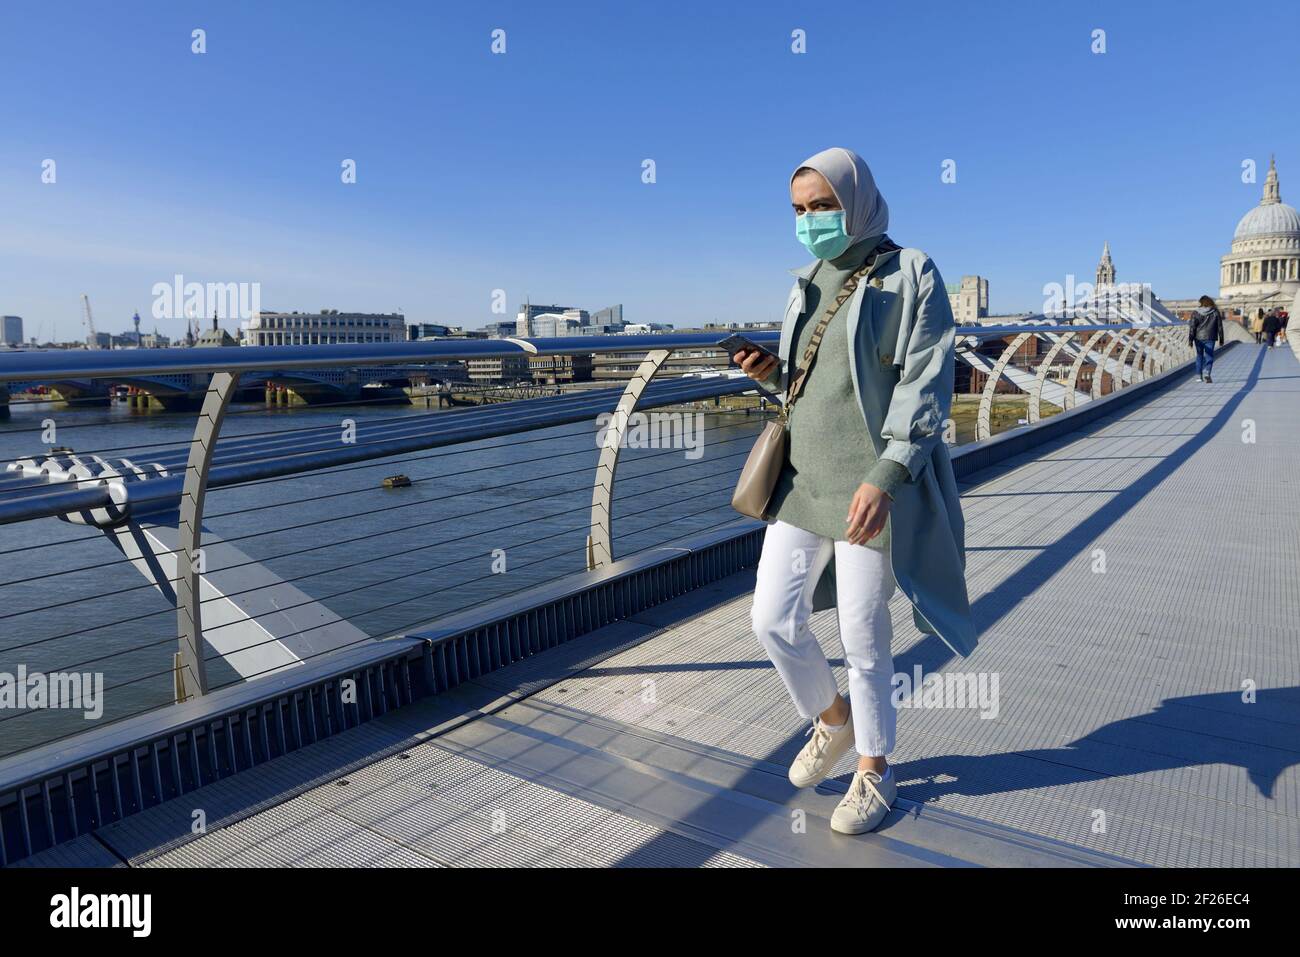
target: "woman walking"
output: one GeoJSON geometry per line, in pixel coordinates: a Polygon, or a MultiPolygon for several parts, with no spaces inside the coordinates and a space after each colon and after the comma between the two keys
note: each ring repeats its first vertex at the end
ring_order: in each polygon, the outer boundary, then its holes
{"type": "Polygon", "coordinates": [[[859,756],[853,783],[831,817],[832,828],[845,834],[871,831],[883,821],[898,792],[887,758],[895,746],[896,711],[891,698],[893,672],[889,602],[897,584],[913,604],[917,625],[966,656],[977,644],[964,580],[964,527],[953,470],[942,435],[950,409],[954,372],[954,323],[945,287],[934,265],[921,250],[900,248],[887,237],[888,209],[865,162],[849,149],[833,148],[814,155],[793,171],[789,186],[798,237],[816,259],[798,271],[785,313],[778,356],[745,350],[732,357],[749,376],[785,392],[788,430],[784,463],[764,516],[768,521],[757,577],[751,623],[801,715],[812,723],[809,740],[794,760],[788,775],[795,787],[813,787],[830,774],[838,759],[853,747],[859,756]],[[836,606],[848,678],[849,701],[840,696],[832,670],[807,622],[812,612],[836,606]]]}
{"type": "Polygon", "coordinates": [[[1251,330],[1254,335],[1256,344],[1260,344],[1262,340],[1263,325],[1265,314],[1262,307],[1257,310],[1257,314],[1252,323],[1251,330]]]}
{"type": "Polygon", "coordinates": [[[1216,345],[1222,345],[1224,341],[1223,319],[1213,299],[1207,295],[1200,296],[1198,308],[1193,311],[1188,323],[1189,331],[1189,344],[1194,346],[1196,353],[1196,367],[1199,380],[1208,383],[1212,383],[1211,373],[1216,345]]]}

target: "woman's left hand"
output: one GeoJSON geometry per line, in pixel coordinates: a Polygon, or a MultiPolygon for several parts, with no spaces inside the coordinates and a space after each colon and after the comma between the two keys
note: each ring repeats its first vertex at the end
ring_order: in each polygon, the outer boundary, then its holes
{"type": "Polygon", "coordinates": [[[847,519],[848,527],[846,538],[851,544],[864,545],[883,531],[893,501],[884,491],[869,483],[863,483],[859,487],[854,496],[847,519]]]}

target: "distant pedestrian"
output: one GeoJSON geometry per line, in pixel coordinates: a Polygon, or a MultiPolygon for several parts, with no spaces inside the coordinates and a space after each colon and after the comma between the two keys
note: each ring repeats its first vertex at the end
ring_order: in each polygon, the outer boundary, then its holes
{"type": "Polygon", "coordinates": [[[1212,382],[1211,373],[1216,345],[1222,345],[1224,341],[1223,319],[1213,299],[1206,294],[1199,298],[1199,305],[1189,320],[1189,343],[1193,345],[1196,351],[1196,366],[1199,380],[1208,383],[1212,382]]]}
{"type": "Polygon", "coordinates": [[[1262,343],[1263,326],[1265,315],[1265,310],[1261,307],[1257,311],[1256,315],[1252,322],[1251,330],[1253,333],[1257,344],[1262,343]]]}
{"type": "Polygon", "coordinates": [[[1277,310],[1273,308],[1264,319],[1263,328],[1264,335],[1266,339],[1268,348],[1274,348],[1277,334],[1281,330],[1282,322],[1277,310]]]}

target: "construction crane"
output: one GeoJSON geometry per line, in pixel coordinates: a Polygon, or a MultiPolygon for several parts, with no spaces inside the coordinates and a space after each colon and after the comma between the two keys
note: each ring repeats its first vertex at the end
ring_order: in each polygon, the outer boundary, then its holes
{"type": "Polygon", "coordinates": [[[99,349],[98,337],[93,320],[91,308],[87,294],[82,295],[84,311],[84,323],[87,329],[87,333],[86,344],[88,349],[99,349]]]}

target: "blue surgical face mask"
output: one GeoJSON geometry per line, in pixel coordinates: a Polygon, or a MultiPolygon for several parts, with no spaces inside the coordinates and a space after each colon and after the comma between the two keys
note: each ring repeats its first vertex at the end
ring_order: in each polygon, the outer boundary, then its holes
{"type": "Polygon", "coordinates": [[[850,236],[845,232],[843,210],[818,212],[806,212],[796,217],[796,236],[804,244],[811,254],[820,259],[833,259],[845,251],[850,244],[850,236]]]}

